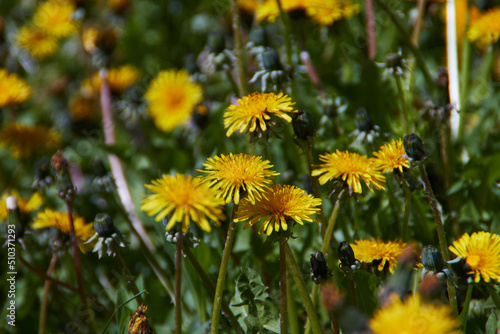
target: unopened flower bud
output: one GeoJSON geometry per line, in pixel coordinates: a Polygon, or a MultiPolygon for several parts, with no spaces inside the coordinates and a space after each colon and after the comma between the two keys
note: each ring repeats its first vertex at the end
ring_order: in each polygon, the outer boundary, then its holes
{"type": "Polygon", "coordinates": [[[57,178],[58,188],[58,193],[59,197],[66,201],[70,201],[74,198],[75,192],[74,187],[70,176],[69,169],[69,165],[64,155],[60,150],[52,156],[51,163],[52,168],[57,178]]]}
{"type": "Polygon", "coordinates": [[[429,245],[423,248],[422,255],[422,263],[426,270],[431,271],[437,273],[443,271],[444,267],[444,262],[440,250],[431,245],[429,245]]]}
{"type": "Polygon", "coordinates": [[[322,252],[316,252],[311,255],[310,261],[311,267],[311,277],[316,284],[319,284],[328,279],[332,276],[331,270],[327,265],[326,260],[322,252]]]}
{"type": "Polygon", "coordinates": [[[340,268],[344,269],[348,269],[353,270],[357,269],[360,264],[359,260],[355,259],[355,255],[353,250],[349,243],[345,241],[341,242],[338,248],[338,253],[339,259],[341,262],[340,268]]]}
{"type": "Polygon", "coordinates": [[[425,158],[425,149],[424,149],[422,140],[415,134],[408,134],[404,139],[404,149],[408,157],[416,161],[420,161],[425,158]]]}
{"type": "Polygon", "coordinates": [[[95,231],[99,234],[100,237],[104,237],[107,238],[112,236],[116,231],[112,218],[107,214],[105,213],[98,213],[95,218],[94,221],[94,227],[95,231]]]}
{"type": "Polygon", "coordinates": [[[356,126],[360,132],[368,132],[374,129],[374,125],[373,121],[371,117],[364,108],[361,108],[356,111],[355,122],[356,126]]]}
{"type": "Polygon", "coordinates": [[[292,115],[292,125],[294,132],[298,139],[303,140],[307,140],[314,137],[315,132],[310,114],[304,109],[299,109],[298,112],[292,115]]]}

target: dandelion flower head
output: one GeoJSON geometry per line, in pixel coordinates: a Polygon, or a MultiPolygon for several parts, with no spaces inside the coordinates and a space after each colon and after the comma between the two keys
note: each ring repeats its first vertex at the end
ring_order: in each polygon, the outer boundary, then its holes
{"type": "Polygon", "coordinates": [[[484,49],[490,44],[497,42],[500,37],[500,7],[497,7],[490,10],[481,16],[471,23],[468,31],[467,36],[470,41],[476,42],[481,49],[484,49]]]}
{"type": "Polygon", "coordinates": [[[193,82],[186,70],[167,70],[159,73],[157,77],[153,79],[145,95],[146,99],[149,103],[148,111],[155,124],[160,130],[170,132],[179,125],[188,122],[196,105],[202,101],[203,93],[202,87],[193,82]]]}
{"type": "Polygon", "coordinates": [[[375,166],[381,169],[384,173],[390,171],[397,169],[402,173],[404,168],[402,167],[409,168],[409,161],[402,156],[406,154],[403,146],[403,142],[400,138],[396,141],[392,139],[391,143],[381,146],[378,152],[373,153],[376,157],[374,160],[375,166]]]}
{"type": "Polygon", "coordinates": [[[258,125],[263,132],[267,130],[266,121],[271,119],[272,115],[283,119],[289,123],[293,120],[287,113],[296,113],[292,106],[296,103],[291,102],[291,98],[281,92],[277,95],[273,93],[263,93],[257,92],[237,100],[237,103],[228,107],[224,115],[224,127],[228,129],[226,134],[228,137],[238,130],[242,133],[247,131],[254,132],[258,125]]]}
{"type": "Polygon", "coordinates": [[[52,152],[61,146],[61,136],[51,131],[47,128],[43,126],[30,126],[19,123],[11,123],[0,130],[0,146],[11,147],[11,153],[14,158],[21,159],[29,158],[52,152]]]}
{"type": "Polygon", "coordinates": [[[391,304],[387,307],[376,311],[373,317],[370,321],[369,326],[374,334],[398,334],[402,333],[409,334],[457,334],[461,333],[458,329],[460,324],[458,320],[452,316],[451,309],[448,305],[444,305],[436,303],[427,304],[422,301],[420,295],[416,294],[407,297],[403,303],[399,297],[394,296],[391,304]]]}
{"type": "Polygon", "coordinates": [[[343,181],[346,181],[348,186],[356,193],[362,193],[360,178],[364,181],[367,186],[373,193],[372,186],[379,190],[385,189],[385,176],[374,166],[374,160],[358,154],[345,151],[338,150],[334,153],[328,153],[320,156],[320,161],[325,162],[312,172],[312,176],[319,176],[318,180],[322,185],[331,180],[341,177],[343,181]]]}
{"type": "Polygon", "coordinates": [[[58,38],[64,38],[76,32],[77,28],[77,22],[72,19],[72,16],[76,9],[74,2],[67,0],[50,0],[42,3],[38,6],[33,17],[33,25],[48,35],[58,38]]]}
{"type": "Polygon", "coordinates": [[[500,235],[482,231],[471,234],[470,236],[466,233],[458,240],[454,242],[449,248],[453,253],[462,258],[464,258],[470,270],[470,274],[474,275],[474,282],[478,283],[482,279],[486,282],[490,282],[490,280],[500,281],[500,235]]]}
{"type": "Polygon", "coordinates": [[[27,100],[31,95],[31,89],[27,83],[23,80],[15,73],[9,74],[6,69],[0,68],[0,108],[7,106],[16,105],[21,103],[27,100]]]}
{"type": "Polygon", "coordinates": [[[23,49],[27,51],[35,58],[39,59],[43,59],[51,55],[56,52],[58,48],[57,39],[53,36],[47,34],[35,27],[22,27],[17,33],[15,39],[17,45],[23,49]]]}
{"type": "Polygon", "coordinates": [[[200,177],[194,178],[180,174],[174,176],[163,175],[161,179],[153,180],[151,184],[145,185],[153,194],[146,197],[142,203],[141,209],[151,216],[156,215],[156,221],[160,221],[168,215],[170,215],[166,230],[170,230],[176,223],[181,223],[183,232],[187,232],[191,221],[195,222],[204,230],[208,232],[212,230],[208,220],[212,220],[215,224],[220,225],[219,221],[225,219],[221,206],[224,204],[224,200],[218,197],[218,191],[209,187],[208,183],[203,183],[200,177]]]}
{"type": "Polygon", "coordinates": [[[261,157],[240,154],[234,155],[231,152],[229,156],[222,155],[210,158],[203,164],[207,170],[199,170],[209,175],[203,177],[203,181],[208,181],[210,186],[216,189],[220,189],[220,194],[228,204],[233,199],[235,204],[239,204],[241,194],[244,193],[250,202],[255,203],[256,198],[260,198],[262,194],[272,182],[268,179],[280,174],[269,169],[273,166],[267,160],[263,161],[261,157]]]}
{"type": "MultiPolygon", "coordinates": [[[[139,70],[134,67],[129,65],[126,65],[121,67],[109,69],[107,73],[107,77],[109,86],[112,93],[119,93],[130,87],[139,77],[139,70]]],[[[82,90],[85,95],[100,95],[101,83],[100,72],[95,72],[90,79],[85,80],[82,84],[82,90]]]]}
{"type": "Polygon", "coordinates": [[[380,261],[377,268],[381,272],[387,264],[390,272],[393,273],[397,263],[397,258],[403,251],[407,243],[395,241],[384,242],[380,240],[370,239],[372,240],[356,240],[351,246],[357,259],[362,262],[371,263],[374,261],[380,261]]]}
{"type": "Polygon", "coordinates": [[[281,230],[287,231],[289,227],[288,225],[293,221],[301,225],[306,221],[315,221],[312,215],[320,211],[321,199],[315,198],[296,186],[288,185],[275,185],[271,188],[267,189],[265,193],[253,203],[247,199],[243,200],[238,209],[238,216],[235,220],[236,222],[243,221],[247,221],[245,228],[249,227],[260,221],[264,221],[258,233],[265,233],[269,236],[273,231],[278,232],[281,230]]]}

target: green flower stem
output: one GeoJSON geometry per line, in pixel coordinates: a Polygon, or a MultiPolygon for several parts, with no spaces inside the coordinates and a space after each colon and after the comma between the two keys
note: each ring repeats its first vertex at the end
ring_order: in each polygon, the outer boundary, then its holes
{"type": "MultiPolygon", "coordinates": [[[[197,272],[206,288],[211,296],[215,296],[216,286],[207,274],[191,251],[190,248],[183,244],[183,251],[186,256],[193,266],[197,272]]],[[[244,333],[237,319],[232,312],[224,298],[222,298],[222,302],[221,307],[222,311],[227,317],[233,329],[235,329],[237,333],[244,333]]]]}
{"type": "MultiPolygon", "coordinates": [[[[313,167],[312,144],[310,145],[306,144],[302,145],[307,157],[307,162],[311,179],[312,188],[314,197],[319,198],[321,198],[319,187],[319,183],[317,178],[312,176],[313,167]]],[[[323,204],[321,204],[320,207],[320,211],[319,216],[321,225],[321,229],[320,229],[322,237],[324,238],[326,229],[325,222],[325,220],[323,208],[323,204]]]]}
{"type": "MultiPolygon", "coordinates": [[[[423,163],[419,164],[419,168],[422,178],[424,182],[425,190],[429,201],[436,226],[441,251],[443,259],[446,262],[450,260],[447,242],[443,224],[441,214],[439,210],[437,201],[434,195],[426,172],[423,163]]],[[[448,278],[447,283],[448,293],[451,306],[454,314],[458,316],[458,309],[457,305],[456,292],[454,284],[448,278]]]]}
{"type": "Polygon", "coordinates": [[[175,279],[175,331],[176,334],[182,334],[182,324],[181,301],[181,284],[182,262],[182,240],[183,236],[182,229],[182,224],[178,225],[176,252],[175,279]]]}
{"type": "Polygon", "coordinates": [[[298,317],[296,316],[297,312],[295,304],[294,297],[291,286],[293,277],[289,274],[287,276],[287,296],[288,314],[292,316],[288,316],[290,327],[290,334],[298,334],[300,333],[298,321],[298,317]]]}
{"type": "MultiPolygon", "coordinates": [[[[46,334],[46,323],[48,306],[48,297],[50,290],[51,284],[51,280],[45,280],[42,297],[40,310],[39,321],[39,334],[46,334]]],[[[47,276],[51,276],[55,269],[58,259],[58,252],[53,252],[52,258],[50,262],[49,267],[47,271],[47,276]]]]}
{"type": "Polygon", "coordinates": [[[416,46],[418,46],[419,42],[419,38],[421,30],[421,25],[422,21],[425,11],[426,4],[426,0],[417,0],[417,5],[418,13],[416,18],[415,21],[412,33],[411,38],[412,43],[416,46]]]}
{"type": "Polygon", "coordinates": [[[286,252],[285,248],[287,244],[287,242],[284,238],[280,238],[279,245],[280,270],[280,333],[288,333],[288,329],[287,296],[287,281],[286,258],[286,252]]]}
{"type": "Polygon", "coordinates": [[[228,65],[224,67],[224,72],[231,86],[231,87],[235,94],[239,94],[240,89],[234,80],[231,70],[228,65]]]}
{"type": "Polygon", "coordinates": [[[407,116],[408,118],[408,113],[405,95],[403,88],[401,77],[400,75],[396,74],[394,76],[396,81],[398,92],[400,98],[401,108],[401,113],[400,113],[404,131],[405,133],[409,133],[409,126],[407,116]]]}
{"type": "Polygon", "coordinates": [[[404,215],[403,220],[402,231],[402,235],[403,241],[407,242],[408,240],[408,230],[409,220],[411,208],[411,193],[407,183],[406,179],[403,178],[402,183],[402,187],[404,192],[405,198],[404,215]]]}
{"type": "Polygon", "coordinates": [[[84,288],[80,256],[80,252],[77,241],[76,237],[74,224],[73,217],[73,211],[71,201],[67,200],[66,202],[68,217],[70,228],[70,238],[73,252],[73,256],[76,276],[77,280],[78,292],[80,296],[82,302],[86,301],[84,288]]]}
{"type": "Polygon", "coordinates": [[[220,267],[219,272],[216,288],[214,299],[214,303],[212,311],[212,315],[211,334],[217,334],[219,331],[219,322],[224,289],[225,281],[227,274],[227,269],[230,256],[235,235],[235,224],[234,220],[238,209],[238,204],[233,204],[232,216],[230,224],[228,229],[228,233],[224,249],[220,267]]]}
{"type": "Polygon", "coordinates": [[[415,57],[418,65],[423,75],[427,85],[429,88],[433,89],[435,88],[435,84],[428,70],[425,62],[422,55],[419,50],[411,40],[411,36],[399,20],[396,14],[391,11],[384,3],[382,0],[375,0],[380,7],[387,13],[400,32],[403,38],[403,40],[407,45],[415,57]]]}
{"type": "MultiPolygon", "coordinates": [[[[330,241],[333,234],[334,229],[337,217],[340,210],[340,206],[343,194],[343,191],[338,197],[334,205],[334,207],[330,216],[328,224],[323,240],[322,244],[321,251],[327,259],[330,252],[330,241]]],[[[319,284],[313,284],[311,295],[313,306],[315,306],[317,302],[319,291],[319,284]]],[[[312,330],[312,325],[308,318],[306,322],[306,326],[305,333],[310,334],[312,330]]]]}
{"type": "Polygon", "coordinates": [[[144,302],[141,295],[139,295],[140,291],[136,285],[134,281],[134,277],[131,273],[126,263],[121,255],[119,250],[117,250],[116,255],[115,257],[123,273],[125,274],[125,278],[133,294],[138,296],[136,297],[139,306],[144,303],[144,302]]]}
{"type": "Polygon", "coordinates": [[[299,269],[294,258],[294,257],[292,252],[287,242],[285,246],[286,254],[286,260],[288,268],[291,272],[293,276],[294,280],[305,306],[306,312],[308,316],[308,320],[311,324],[312,328],[312,332],[315,334],[321,334],[322,330],[316,311],[316,309],[310,297],[305,283],[303,279],[302,274],[299,269]]]}
{"type": "Polygon", "coordinates": [[[486,283],[486,287],[494,303],[497,310],[500,310],[500,297],[495,289],[493,285],[487,284],[486,283]]]}
{"type": "Polygon", "coordinates": [[[467,324],[469,310],[470,306],[470,302],[472,295],[473,288],[473,284],[469,284],[467,290],[466,298],[463,305],[463,309],[459,317],[459,319],[461,323],[461,328],[464,333],[466,332],[466,328],[467,324]]]}
{"type": "MultiPolygon", "coordinates": [[[[467,112],[470,77],[471,53],[471,44],[467,37],[463,39],[461,65],[460,78],[461,90],[460,95],[461,99],[460,104],[461,108],[460,112],[463,118],[467,112]]],[[[468,0],[466,0],[467,4],[466,6],[467,8],[465,31],[467,31],[469,26],[470,20],[470,4],[468,0]]],[[[459,125],[458,136],[462,134],[465,122],[461,121],[459,125]]]]}
{"type": "Polygon", "coordinates": [[[239,84],[239,89],[240,97],[247,95],[248,91],[245,62],[244,48],[243,48],[241,36],[241,27],[240,23],[239,10],[237,5],[236,0],[231,0],[231,5],[232,25],[234,40],[234,45],[236,52],[237,65],[239,84]]]}

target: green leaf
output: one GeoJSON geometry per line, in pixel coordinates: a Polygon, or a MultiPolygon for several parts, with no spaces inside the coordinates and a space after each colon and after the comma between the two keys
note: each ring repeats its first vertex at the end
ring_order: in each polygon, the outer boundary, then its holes
{"type": "Polygon", "coordinates": [[[239,319],[241,326],[245,329],[247,333],[265,333],[270,332],[279,333],[279,319],[277,307],[266,291],[267,287],[263,284],[261,279],[257,272],[249,268],[242,268],[242,273],[238,278],[236,284],[236,291],[230,306],[234,313],[239,319]]]}
{"type": "Polygon", "coordinates": [[[500,311],[495,310],[497,311],[492,312],[488,319],[486,323],[486,334],[496,334],[498,329],[500,328],[500,311]]]}

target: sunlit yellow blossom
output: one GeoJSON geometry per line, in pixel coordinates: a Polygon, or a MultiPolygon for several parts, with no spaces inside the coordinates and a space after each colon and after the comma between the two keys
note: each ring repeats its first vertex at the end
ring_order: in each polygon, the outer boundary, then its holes
{"type": "Polygon", "coordinates": [[[0,108],[7,106],[19,104],[27,100],[31,95],[31,89],[24,80],[22,80],[16,73],[8,74],[7,70],[0,68],[0,108]]]}
{"type": "Polygon", "coordinates": [[[268,184],[273,183],[267,179],[280,174],[268,169],[273,167],[268,160],[262,161],[261,157],[252,156],[244,154],[233,155],[231,152],[229,156],[220,155],[220,157],[208,158],[206,163],[203,164],[207,170],[199,170],[210,175],[203,177],[203,180],[209,182],[210,186],[220,190],[220,197],[223,197],[228,204],[232,199],[236,205],[240,200],[240,196],[246,196],[250,202],[255,203],[256,198],[260,198],[262,193],[268,188],[268,184]]]}
{"type": "Polygon", "coordinates": [[[72,99],[69,104],[69,108],[72,119],[77,122],[82,121],[86,121],[91,120],[95,113],[94,104],[95,104],[94,99],[85,97],[80,95],[72,99]]]}
{"type": "Polygon", "coordinates": [[[218,192],[210,187],[207,183],[202,183],[201,178],[194,178],[180,174],[174,176],[163,175],[161,179],[154,180],[149,184],[144,186],[155,194],[146,197],[142,203],[141,209],[151,216],[156,215],[156,221],[160,221],[169,215],[168,222],[165,230],[170,230],[177,222],[181,223],[183,232],[187,232],[191,221],[196,222],[204,231],[211,231],[208,219],[212,220],[215,224],[220,225],[219,221],[225,219],[221,206],[224,204],[224,200],[217,197],[218,192]]]}
{"type": "Polygon", "coordinates": [[[60,135],[52,132],[47,128],[43,126],[30,126],[18,123],[11,123],[0,130],[0,145],[11,148],[11,153],[13,157],[23,159],[42,155],[56,150],[61,144],[61,139],[60,135]]]}
{"type": "Polygon", "coordinates": [[[490,233],[483,231],[473,233],[470,237],[466,232],[459,240],[454,242],[449,248],[453,253],[462,258],[464,258],[467,264],[470,269],[469,273],[474,275],[474,280],[477,284],[482,278],[486,283],[491,280],[500,281],[500,235],[490,233]]]}
{"type": "Polygon", "coordinates": [[[385,189],[385,178],[380,171],[376,169],[373,159],[369,159],[356,153],[352,153],[347,151],[340,151],[338,150],[334,153],[328,153],[320,156],[320,161],[324,162],[319,168],[312,171],[312,176],[319,176],[318,180],[320,184],[324,184],[329,181],[340,177],[347,182],[348,186],[352,188],[355,193],[362,193],[360,178],[364,181],[367,187],[373,192],[371,185],[380,190],[385,189]]]}
{"type": "Polygon", "coordinates": [[[186,70],[168,70],[160,72],[156,78],[151,83],[145,95],[149,103],[148,111],[155,124],[160,130],[167,131],[171,131],[179,125],[188,122],[197,103],[201,102],[203,95],[202,88],[191,80],[186,70]]]}
{"type": "Polygon", "coordinates": [[[388,307],[376,311],[373,317],[370,321],[369,326],[373,334],[449,334],[457,334],[462,333],[457,329],[460,325],[459,321],[452,316],[451,308],[447,305],[443,305],[438,303],[427,304],[422,301],[419,294],[409,295],[403,303],[398,296],[394,296],[391,303],[388,307]]]}
{"type": "Polygon", "coordinates": [[[249,13],[254,13],[257,7],[258,1],[259,0],[238,0],[237,3],[239,9],[249,13]]]}
{"type": "Polygon", "coordinates": [[[500,7],[492,9],[482,15],[470,24],[467,36],[469,40],[477,43],[480,48],[484,49],[490,44],[497,42],[500,37],[500,7]]]}
{"type": "MultiPolygon", "coordinates": [[[[258,22],[265,20],[271,23],[275,21],[278,16],[280,15],[280,11],[276,0],[263,0],[262,4],[257,6],[256,13],[256,18],[258,22]]],[[[301,11],[305,11],[306,7],[307,0],[280,0],[280,3],[284,12],[301,11]]]]}
{"type": "Polygon", "coordinates": [[[356,240],[351,246],[355,254],[355,258],[362,262],[371,263],[376,260],[378,264],[378,270],[382,271],[387,264],[389,270],[392,274],[397,264],[397,258],[403,251],[407,244],[403,242],[384,242],[380,240],[370,239],[372,240],[356,240]]]}
{"type": "Polygon", "coordinates": [[[77,24],[72,18],[72,16],[76,9],[74,2],[67,0],[50,0],[39,4],[33,17],[33,25],[48,35],[60,38],[66,37],[76,32],[77,24]]]}
{"type": "Polygon", "coordinates": [[[18,32],[15,38],[16,44],[30,53],[34,57],[39,59],[43,59],[52,54],[56,52],[58,47],[57,40],[55,37],[48,35],[37,28],[31,27],[22,27],[18,32]]]}
{"type": "Polygon", "coordinates": [[[399,138],[396,142],[393,138],[391,142],[392,143],[381,146],[378,152],[372,153],[377,157],[373,160],[376,167],[382,169],[383,173],[397,169],[402,173],[404,168],[402,167],[409,168],[409,161],[405,158],[401,157],[406,154],[403,145],[403,141],[399,138]]]}
{"type": "Polygon", "coordinates": [[[361,11],[361,7],[358,3],[354,3],[348,0],[310,0],[307,6],[306,11],[307,15],[314,19],[318,24],[323,25],[331,25],[335,22],[340,20],[344,18],[348,18],[359,13],[361,11]]]}
{"type": "Polygon", "coordinates": [[[296,186],[288,185],[274,185],[273,188],[269,188],[263,193],[261,198],[257,199],[254,204],[248,199],[242,200],[238,209],[238,216],[235,220],[236,222],[243,221],[247,221],[244,228],[248,228],[263,219],[263,223],[258,233],[265,233],[269,236],[273,231],[288,230],[289,224],[293,221],[299,224],[303,225],[303,221],[315,221],[313,214],[318,213],[321,203],[321,199],[315,198],[296,186]]]}
{"type": "MultiPolygon", "coordinates": [[[[48,228],[53,227],[70,236],[70,224],[67,212],[58,212],[51,209],[46,209],[45,211],[39,212],[37,217],[33,223],[32,228],[37,229],[48,228]]],[[[92,237],[96,233],[93,227],[93,223],[86,223],[84,218],[77,216],[74,213],[73,219],[75,235],[81,245],[82,244],[92,237]]],[[[80,245],[83,252],[92,248],[91,244],[86,246],[80,245]]]]}
{"type": "Polygon", "coordinates": [[[19,208],[20,212],[24,214],[28,214],[34,211],[40,207],[43,203],[43,197],[37,192],[33,193],[29,199],[22,198],[17,190],[13,189],[12,191],[4,193],[0,198],[0,223],[6,220],[8,215],[8,211],[6,205],[6,201],[9,196],[15,196],[17,203],[17,207],[19,208]]]}
{"type": "MultiPolygon", "coordinates": [[[[123,91],[132,85],[138,79],[139,75],[139,71],[134,66],[126,65],[121,67],[109,69],[107,73],[107,77],[111,93],[118,93],[123,91]]],[[[82,89],[83,93],[87,95],[100,94],[101,85],[100,72],[95,72],[90,79],[85,80],[82,84],[82,89]]]]}
{"type": "Polygon", "coordinates": [[[293,119],[286,113],[295,113],[298,111],[293,109],[294,102],[292,103],[290,97],[280,92],[278,95],[271,93],[263,93],[257,92],[237,100],[236,105],[230,105],[224,115],[224,127],[228,129],[226,134],[228,137],[238,130],[242,133],[247,131],[254,132],[258,125],[262,131],[267,131],[266,120],[270,120],[272,115],[283,119],[289,123],[293,119]]]}

